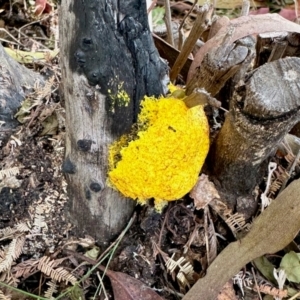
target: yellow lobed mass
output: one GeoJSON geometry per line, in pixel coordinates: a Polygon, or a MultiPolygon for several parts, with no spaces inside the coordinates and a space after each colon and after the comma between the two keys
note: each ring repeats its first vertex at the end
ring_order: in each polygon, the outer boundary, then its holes
{"type": "Polygon", "coordinates": [[[196,182],[209,148],[209,129],[207,120],[202,106],[198,106],[188,109],[182,100],[175,98],[163,98],[157,99],[147,96],[141,105],[141,111],[138,118],[138,130],[133,141],[131,136],[124,136],[111,145],[109,152],[109,164],[110,170],[108,174],[110,184],[118,190],[125,196],[136,199],[143,204],[150,198],[155,198],[155,208],[160,211],[167,201],[177,200],[190,191],[196,182]]]}

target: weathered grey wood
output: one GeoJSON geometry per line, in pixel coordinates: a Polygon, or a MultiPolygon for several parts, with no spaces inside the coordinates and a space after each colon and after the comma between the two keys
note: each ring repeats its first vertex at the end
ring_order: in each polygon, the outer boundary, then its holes
{"type": "Polygon", "coordinates": [[[249,61],[248,57],[253,57],[253,51],[250,50],[253,46],[253,42],[249,45],[243,41],[249,41],[249,39],[245,39],[231,44],[226,43],[226,39],[230,39],[230,34],[224,38],[224,44],[221,46],[214,49],[210,52],[206,54],[201,65],[201,67],[198,71],[188,83],[187,85],[186,92],[187,95],[191,94],[196,88],[202,88],[204,89],[213,96],[217,94],[229,79],[233,77],[240,68],[245,61],[249,61]]]}
{"type": "MultiPolygon", "coordinates": [[[[286,38],[288,34],[287,32],[270,32],[266,33],[258,34],[257,38],[256,51],[257,54],[255,62],[255,68],[256,68],[260,66],[267,62],[268,62],[270,56],[273,50],[276,46],[278,44],[286,43],[286,38]]],[[[279,54],[278,52],[275,54],[280,55],[279,59],[283,57],[283,53],[281,50],[279,54]]]]}
{"type": "Polygon", "coordinates": [[[211,20],[213,12],[213,6],[207,4],[203,6],[197,12],[197,16],[194,24],[188,37],[183,45],[179,55],[176,60],[170,72],[170,80],[173,82],[176,78],[180,72],[197,41],[202,34],[208,27],[211,23],[211,20]]]}
{"type": "Polygon", "coordinates": [[[38,80],[42,85],[43,79],[41,75],[30,70],[21,65],[7,54],[0,43],[0,119],[1,123],[0,130],[0,146],[7,140],[12,133],[12,131],[15,127],[19,125],[18,121],[14,117],[23,100],[24,100],[27,94],[31,91],[30,89],[34,87],[34,85],[38,80]]]}
{"type": "Polygon", "coordinates": [[[255,66],[256,67],[260,66],[266,62],[270,62],[284,57],[291,56],[300,57],[300,51],[299,47],[300,41],[300,33],[277,32],[277,33],[272,32],[270,33],[265,33],[257,35],[257,43],[256,47],[257,51],[257,55],[256,59],[255,66]]]}
{"type": "Polygon", "coordinates": [[[245,82],[244,84],[237,88],[231,101],[230,111],[226,116],[225,122],[211,148],[209,155],[209,163],[211,174],[217,181],[222,191],[231,196],[233,206],[237,196],[250,196],[256,184],[262,180],[262,176],[266,170],[260,173],[262,165],[274,151],[287,132],[299,121],[300,115],[300,101],[299,97],[300,89],[300,58],[287,58],[266,64],[254,71],[245,82]]]}
{"type": "Polygon", "coordinates": [[[62,88],[66,105],[66,154],[62,169],[65,173],[68,182],[69,200],[69,215],[80,235],[88,234],[96,238],[100,244],[104,244],[114,238],[122,229],[130,217],[135,205],[134,201],[126,199],[107,185],[107,171],[108,148],[109,144],[121,135],[130,131],[131,126],[136,119],[140,101],[145,94],[158,96],[164,92],[164,84],[163,80],[166,75],[166,66],[159,57],[148,28],[146,9],[146,1],[132,0],[125,1],[95,0],[86,1],[80,0],[66,0],[61,2],[60,17],[60,30],[62,81],[62,88]]]}

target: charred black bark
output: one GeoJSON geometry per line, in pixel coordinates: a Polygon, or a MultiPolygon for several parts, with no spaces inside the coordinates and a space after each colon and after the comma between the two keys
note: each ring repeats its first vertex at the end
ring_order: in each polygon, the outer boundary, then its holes
{"type": "Polygon", "coordinates": [[[107,0],[92,0],[88,1],[78,0],[66,0],[61,3],[60,18],[61,55],[63,92],[66,105],[66,157],[63,167],[68,183],[69,207],[69,217],[76,226],[77,235],[89,234],[97,239],[100,244],[105,244],[113,239],[125,226],[133,211],[135,204],[133,200],[127,199],[117,192],[109,187],[107,183],[108,161],[108,147],[117,138],[130,131],[132,125],[136,120],[140,102],[144,95],[153,95],[157,96],[164,93],[166,82],[161,81],[167,76],[167,66],[159,57],[158,53],[154,46],[147,22],[146,1],[134,0],[123,1],[107,0]]]}
{"type": "Polygon", "coordinates": [[[167,64],[161,60],[155,47],[149,29],[146,10],[146,1],[135,0],[123,1],[106,1],[92,0],[88,2],[74,0],[70,8],[76,17],[76,35],[70,46],[69,59],[71,71],[83,73],[91,86],[99,85],[99,92],[107,96],[106,110],[111,122],[111,130],[117,137],[120,133],[127,132],[136,118],[140,101],[144,95],[153,95],[158,96],[164,93],[164,85],[161,81],[167,74],[167,64]],[[124,90],[132,100],[127,107],[120,107],[110,96],[117,94],[120,89],[124,90]]]}

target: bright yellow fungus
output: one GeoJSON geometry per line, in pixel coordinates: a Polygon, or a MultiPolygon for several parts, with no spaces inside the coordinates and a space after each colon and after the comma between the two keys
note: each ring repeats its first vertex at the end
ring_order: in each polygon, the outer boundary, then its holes
{"type": "Polygon", "coordinates": [[[179,199],[191,190],[195,184],[207,154],[209,146],[209,129],[207,120],[202,106],[198,106],[188,109],[183,101],[173,97],[156,99],[152,97],[145,97],[141,104],[141,110],[136,128],[131,135],[124,136],[110,146],[109,153],[109,183],[125,196],[135,199],[143,205],[149,199],[154,197],[156,210],[160,211],[167,202],[179,199]]]}

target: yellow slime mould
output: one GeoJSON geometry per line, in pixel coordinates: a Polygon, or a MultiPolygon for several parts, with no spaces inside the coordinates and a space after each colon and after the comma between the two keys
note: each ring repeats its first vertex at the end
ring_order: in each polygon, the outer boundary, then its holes
{"type": "Polygon", "coordinates": [[[126,196],[137,200],[140,204],[145,204],[149,198],[154,198],[156,210],[160,211],[168,201],[178,200],[191,190],[196,182],[209,149],[209,126],[202,106],[196,106],[189,109],[182,99],[172,97],[156,99],[152,97],[145,97],[141,104],[141,110],[136,128],[130,135],[122,137],[111,145],[109,151],[109,170],[108,174],[109,184],[126,196]]]}

